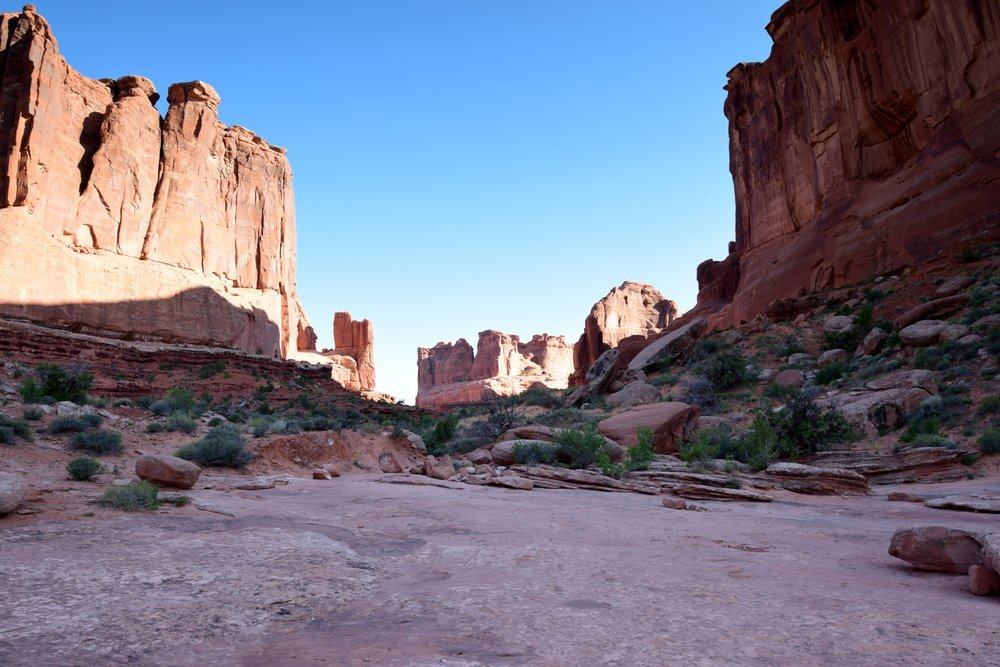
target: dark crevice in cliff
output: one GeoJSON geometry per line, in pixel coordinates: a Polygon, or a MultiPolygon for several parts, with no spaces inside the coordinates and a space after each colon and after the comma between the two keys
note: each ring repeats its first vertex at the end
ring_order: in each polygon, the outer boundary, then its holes
{"type": "Polygon", "coordinates": [[[79,141],[84,150],[84,154],[78,164],[80,175],[79,193],[83,194],[88,186],[94,165],[93,159],[101,143],[101,128],[107,109],[105,114],[96,111],[88,114],[83,123],[79,141]]]}

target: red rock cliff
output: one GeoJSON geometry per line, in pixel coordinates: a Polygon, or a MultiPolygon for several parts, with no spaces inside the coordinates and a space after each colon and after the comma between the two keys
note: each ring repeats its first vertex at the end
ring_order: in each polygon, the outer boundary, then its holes
{"type": "Polygon", "coordinates": [[[699,311],[718,311],[712,320],[717,327],[752,319],[774,300],[851,283],[955,253],[963,246],[995,241],[1000,233],[1000,3],[975,0],[792,0],[775,12],[767,28],[775,44],[765,62],[738,64],[729,74],[725,112],[729,122],[731,168],[736,195],[736,242],[725,262],[705,262],[699,269],[699,311]]]}
{"type": "Polygon", "coordinates": [[[114,81],[87,79],[67,64],[46,21],[29,5],[19,14],[0,14],[0,209],[0,313],[112,335],[240,348],[270,356],[292,357],[313,339],[295,291],[295,219],[290,167],[283,151],[242,127],[226,127],[218,121],[219,96],[208,84],[198,81],[170,86],[167,116],[162,119],[153,105],[158,97],[150,80],[131,75],[114,81]]]}
{"type": "Polygon", "coordinates": [[[354,320],[349,312],[337,312],[334,317],[333,330],[335,348],[332,354],[350,357],[356,361],[359,378],[359,386],[361,390],[369,391],[375,389],[374,326],[370,320],[354,320]]]}

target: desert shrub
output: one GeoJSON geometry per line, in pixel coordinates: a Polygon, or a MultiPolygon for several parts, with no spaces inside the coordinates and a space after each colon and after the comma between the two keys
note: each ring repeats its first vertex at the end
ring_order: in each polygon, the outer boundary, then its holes
{"type": "Polygon", "coordinates": [[[582,430],[569,429],[557,431],[554,438],[559,457],[565,460],[570,468],[585,468],[597,462],[599,456],[605,451],[606,445],[604,437],[597,433],[596,429],[589,428],[582,430]]]}
{"type": "Polygon", "coordinates": [[[964,345],[955,341],[947,341],[938,345],[920,348],[914,356],[914,367],[921,369],[935,370],[958,366],[962,361],[970,361],[976,358],[978,345],[964,345]]]}
{"type": "Polygon", "coordinates": [[[683,402],[699,406],[703,412],[707,413],[718,405],[718,396],[715,383],[706,377],[696,377],[687,383],[684,388],[681,399],[683,402]]]}
{"type": "Polygon", "coordinates": [[[203,438],[178,449],[176,455],[180,458],[192,461],[204,466],[218,466],[240,468],[252,459],[252,455],[244,449],[245,439],[238,429],[230,424],[224,424],[210,430],[203,438]]]}
{"type": "MultiPolygon", "coordinates": [[[[226,422],[225,418],[216,416],[211,418],[208,422],[208,427],[213,427],[218,426],[226,422]]],[[[306,430],[327,430],[322,428],[311,428],[306,430]]]]}
{"type": "Polygon", "coordinates": [[[450,454],[465,454],[473,450],[478,448],[487,443],[483,439],[472,437],[456,437],[447,443],[446,451],[450,454]]]}
{"type": "Polygon", "coordinates": [[[66,471],[71,478],[78,481],[90,481],[102,471],[102,466],[98,460],[88,456],[83,456],[72,459],[66,466],[66,471]]]}
{"type": "Polygon", "coordinates": [[[173,387],[167,391],[163,399],[152,402],[149,406],[150,411],[159,416],[166,416],[178,412],[191,414],[195,412],[197,404],[194,394],[189,388],[179,387],[173,387]]]}
{"type": "Polygon", "coordinates": [[[30,421],[36,421],[41,419],[44,413],[40,408],[33,406],[24,407],[23,416],[24,419],[30,421]]]}
{"type": "Polygon", "coordinates": [[[146,431],[151,433],[162,432],[182,432],[188,434],[193,433],[197,428],[198,422],[186,414],[178,412],[173,414],[164,421],[151,423],[147,426],[146,431]]]}
{"type": "Polygon", "coordinates": [[[82,403],[86,401],[87,395],[93,384],[94,377],[92,373],[83,366],[73,366],[66,368],[53,364],[41,363],[35,369],[33,375],[22,381],[19,391],[25,403],[38,403],[49,397],[57,401],[71,401],[77,403],[82,403]]]}
{"type": "Polygon", "coordinates": [[[837,362],[823,367],[818,370],[815,377],[815,382],[820,385],[828,385],[832,382],[840,379],[848,373],[849,367],[847,363],[843,362],[837,362]]]}
{"type": "Polygon", "coordinates": [[[524,416],[514,403],[506,400],[491,401],[487,406],[486,419],[475,423],[472,427],[470,435],[489,439],[491,441],[496,441],[507,431],[524,423],[524,416]]]}
{"type": "Polygon", "coordinates": [[[702,463],[715,459],[735,457],[737,447],[730,428],[725,425],[713,428],[707,428],[697,431],[696,436],[693,440],[683,443],[678,454],[679,458],[690,463],[702,463]]]}
{"type": "Polygon", "coordinates": [[[432,438],[436,443],[443,444],[451,440],[455,435],[457,429],[458,417],[456,414],[448,414],[435,424],[432,434],[432,438]]]}
{"type": "Polygon", "coordinates": [[[135,511],[151,511],[157,509],[160,503],[158,499],[158,487],[146,481],[138,481],[125,486],[114,486],[107,489],[98,501],[100,505],[128,512],[135,511]]]}
{"type": "Polygon", "coordinates": [[[557,408],[563,405],[563,398],[556,392],[551,390],[535,387],[529,389],[516,397],[516,402],[522,405],[531,405],[549,408],[557,408]]]}
{"type": "Polygon", "coordinates": [[[717,353],[706,360],[702,365],[702,371],[707,379],[712,382],[715,387],[721,390],[730,389],[744,383],[747,379],[746,360],[740,352],[731,350],[717,353]]]}
{"type": "Polygon", "coordinates": [[[554,428],[581,428],[592,425],[596,426],[597,419],[590,413],[584,410],[577,408],[557,408],[534,418],[534,422],[554,428]]]}
{"type": "Polygon", "coordinates": [[[653,431],[647,427],[642,427],[637,430],[637,444],[629,448],[626,455],[625,464],[629,471],[640,470],[648,470],[655,456],[655,451],[653,445],[653,431]]]}
{"type": "Polygon", "coordinates": [[[979,438],[978,442],[981,452],[985,454],[1000,454],[1000,427],[993,426],[986,429],[979,438]]]}
{"type": "Polygon", "coordinates": [[[977,410],[977,414],[981,416],[991,416],[1000,413],[1000,394],[992,394],[983,398],[977,410]]]}
{"type": "Polygon", "coordinates": [[[123,451],[121,434],[115,431],[96,429],[78,433],[73,437],[72,446],[76,449],[88,451],[97,455],[118,454],[123,451]]]}
{"type": "Polygon", "coordinates": [[[556,446],[547,443],[529,442],[515,444],[513,455],[516,462],[521,464],[532,465],[536,465],[540,463],[551,464],[556,461],[556,446]]]}
{"type": "Polygon", "coordinates": [[[89,428],[98,427],[103,420],[101,416],[95,413],[88,413],[75,416],[58,417],[50,422],[46,430],[52,434],[68,433],[73,432],[75,433],[84,431],[89,428]]]}
{"type": "MultiPolygon", "coordinates": [[[[322,415],[314,415],[301,420],[301,427],[303,431],[322,431],[337,430],[341,428],[340,423],[333,419],[322,415]]],[[[225,422],[217,417],[209,421],[209,426],[214,427],[225,422]]]]}
{"type": "Polygon", "coordinates": [[[10,417],[0,414],[0,443],[5,444],[12,444],[17,438],[29,441],[33,439],[33,433],[31,427],[27,421],[10,417]]]}
{"type": "Polygon", "coordinates": [[[663,373],[649,380],[649,383],[656,387],[661,387],[678,383],[679,378],[676,374],[670,373],[663,373]]]}
{"type": "Polygon", "coordinates": [[[900,442],[911,443],[920,435],[937,435],[940,427],[943,401],[940,397],[934,396],[923,401],[916,413],[910,420],[904,433],[899,438],[900,442]]]}
{"type": "Polygon", "coordinates": [[[925,433],[921,433],[913,437],[909,444],[914,448],[927,447],[940,447],[955,448],[955,443],[941,435],[925,433]]]}
{"type": "Polygon", "coordinates": [[[850,352],[856,349],[861,342],[874,326],[873,311],[873,305],[866,301],[856,311],[853,326],[846,332],[825,332],[824,336],[828,349],[843,349],[850,352]]]}
{"type": "Polygon", "coordinates": [[[768,397],[783,401],[787,400],[796,394],[798,392],[794,387],[782,385],[772,382],[764,390],[764,395],[768,397]]]}
{"type": "Polygon", "coordinates": [[[226,367],[226,363],[220,359],[203,365],[199,370],[198,375],[199,379],[205,380],[225,371],[226,367]]]}

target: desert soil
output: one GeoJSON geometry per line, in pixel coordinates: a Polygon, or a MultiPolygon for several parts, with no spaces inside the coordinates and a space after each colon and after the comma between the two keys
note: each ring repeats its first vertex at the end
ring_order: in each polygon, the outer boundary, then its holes
{"type": "Polygon", "coordinates": [[[516,491],[440,482],[437,486],[384,483],[409,476],[360,474],[327,481],[300,480],[262,491],[189,491],[201,508],[167,506],[156,513],[51,520],[0,528],[0,664],[347,664],[432,665],[525,664],[652,665],[673,664],[880,665],[1000,664],[1000,611],[996,599],[971,596],[964,577],[918,572],[886,554],[891,533],[901,526],[936,524],[978,530],[997,527],[997,516],[935,510],[918,504],[887,502],[884,495],[895,488],[932,497],[965,492],[1000,494],[1000,480],[993,478],[941,484],[877,488],[877,496],[845,499],[791,495],[770,504],[705,502],[706,512],[665,510],[656,496],[578,491],[516,491]]]}

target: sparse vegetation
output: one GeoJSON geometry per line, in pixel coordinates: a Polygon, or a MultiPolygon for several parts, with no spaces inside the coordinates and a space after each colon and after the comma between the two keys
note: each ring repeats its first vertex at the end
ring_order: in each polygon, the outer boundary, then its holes
{"type": "Polygon", "coordinates": [[[515,445],[513,454],[516,462],[521,464],[532,465],[536,465],[540,463],[549,464],[555,463],[556,459],[556,446],[547,443],[528,442],[515,445]]]}
{"type": "Polygon", "coordinates": [[[514,403],[508,400],[497,400],[490,402],[487,406],[487,413],[485,419],[474,424],[470,435],[487,439],[491,441],[496,441],[507,431],[523,424],[524,420],[523,414],[514,403]]]}
{"type": "Polygon", "coordinates": [[[39,420],[43,417],[44,413],[40,407],[34,406],[29,406],[24,408],[23,415],[23,419],[30,421],[35,421],[39,420]]]}
{"type": "Polygon", "coordinates": [[[523,405],[529,405],[538,406],[551,409],[563,406],[564,399],[556,390],[544,389],[538,387],[534,387],[525,391],[514,399],[516,403],[523,405]]]}
{"type": "Polygon", "coordinates": [[[66,471],[71,478],[78,481],[90,481],[102,471],[102,464],[97,460],[88,456],[83,456],[72,459],[66,466],[66,471]]]}
{"type": "Polygon", "coordinates": [[[601,454],[605,452],[606,444],[604,437],[597,433],[596,429],[587,428],[582,430],[569,429],[557,431],[555,438],[555,442],[559,457],[567,462],[568,467],[576,469],[585,468],[596,463],[601,454]]]}
{"type": "Polygon", "coordinates": [[[33,374],[22,381],[19,390],[21,396],[25,403],[42,403],[47,399],[55,401],[71,401],[77,403],[84,403],[93,384],[94,377],[92,373],[83,366],[74,366],[66,368],[51,363],[42,363],[36,367],[33,374]]]}
{"type": "Polygon", "coordinates": [[[77,433],[72,440],[72,446],[76,449],[87,451],[97,455],[119,454],[123,451],[121,434],[115,431],[99,429],[95,429],[77,433]]]}
{"type": "Polygon", "coordinates": [[[158,422],[154,422],[147,425],[146,431],[150,433],[165,432],[182,432],[188,434],[194,433],[198,426],[198,422],[187,415],[188,414],[178,412],[173,414],[165,420],[158,422]]]}
{"type": "Polygon", "coordinates": [[[746,366],[747,361],[740,352],[733,350],[726,350],[713,355],[706,360],[701,366],[704,375],[717,389],[724,390],[736,387],[742,384],[748,379],[746,366]]]}
{"type": "Polygon", "coordinates": [[[47,428],[47,432],[52,434],[73,433],[79,433],[91,428],[99,426],[103,419],[101,416],[95,413],[80,414],[82,415],[72,416],[58,417],[50,422],[47,428]]]}
{"type": "Polygon", "coordinates": [[[159,506],[158,494],[159,490],[157,486],[145,481],[138,481],[125,486],[114,486],[107,488],[101,498],[97,501],[100,505],[128,512],[137,511],[149,511],[156,510],[159,506]]]}
{"type": "Polygon", "coordinates": [[[719,401],[715,383],[705,377],[696,377],[685,385],[681,400],[686,403],[699,406],[704,413],[708,414],[717,406],[719,401]]]}
{"type": "Polygon", "coordinates": [[[193,414],[196,412],[197,402],[193,393],[190,389],[182,387],[173,387],[166,392],[163,399],[158,400],[149,404],[149,410],[159,416],[165,416],[176,413],[193,414]]]}
{"type": "Polygon", "coordinates": [[[226,367],[226,363],[220,359],[215,361],[211,362],[204,365],[199,369],[198,376],[200,380],[207,380],[216,375],[225,371],[226,367]]]}
{"type": "Polygon", "coordinates": [[[215,466],[239,468],[244,466],[252,459],[252,455],[245,449],[245,439],[235,426],[228,424],[223,424],[212,429],[201,439],[191,443],[177,450],[176,455],[180,458],[194,462],[204,466],[215,466]]]}
{"type": "Polygon", "coordinates": [[[10,417],[0,414],[0,444],[12,444],[18,439],[29,441],[33,440],[33,433],[31,428],[27,421],[10,417]]]}
{"type": "Polygon", "coordinates": [[[843,362],[837,362],[823,367],[818,370],[815,377],[815,382],[820,385],[828,385],[833,382],[840,379],[849,373],[849,368],[848,364],[843,362]]]}
{"type": "Polygon", "coordinates": [[[991,426],[984,431],[978,440],[980,451],[984,454],[1000,454],[1000,427],[995,426],[991,426]]]}

